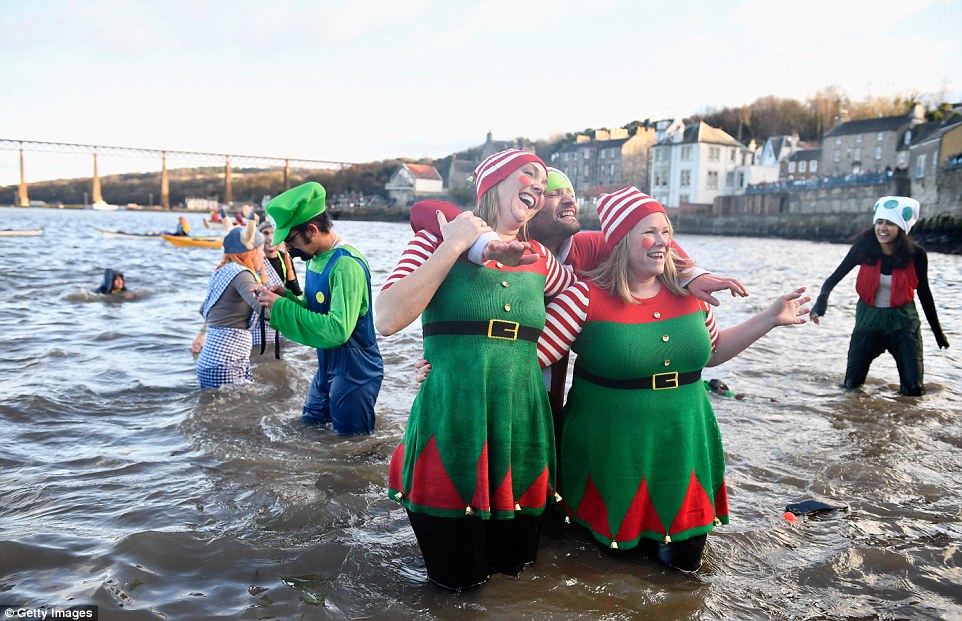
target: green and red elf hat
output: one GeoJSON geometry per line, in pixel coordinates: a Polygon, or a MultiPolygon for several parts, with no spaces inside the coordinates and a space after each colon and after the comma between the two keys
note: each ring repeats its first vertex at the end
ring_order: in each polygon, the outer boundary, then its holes
{"type": "Polygon", "coordinates": [[[535,154],[517,149],[508,149],[492,155],[485,159],[474,171],[474,177],[477,188],[477,198],[479,199],[492,187],[506,178],[513,172],[528,162],[534,162],[541,166],[547,172],[547,167],[541,159],[535,154]]]}
{"type": "Polygon", "coordinates": [[[630,186],[616,192],[608,194],[603,194],[599,197],[598,210],[600,224],[609,250],[613,250],[619,241],[626,236],[633,226],[642,219],[653,213],[659,212],[667,214],[665,209],[657,200],[634,187],[630,186]]]}

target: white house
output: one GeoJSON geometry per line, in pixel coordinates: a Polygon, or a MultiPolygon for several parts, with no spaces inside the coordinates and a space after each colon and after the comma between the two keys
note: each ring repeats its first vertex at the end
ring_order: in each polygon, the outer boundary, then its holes
{"type": "Polygon", "coordinates": [[[739,142],[723,131],[700,122],[687,128],[679,119],[672,122],[660,121],[657,126],[656,143],[652,148],[651,195],[668,208],[680,208],[684,211],[709,211],[716,196],[743,193],[748,184],[768,180],[777,180],[778,166],[762,167],[754,164],[754,151],[739,142]]]}
{"type": "Polygon", "coordinates": [[[389,201],[393,204],[400,207],[409,206],[422,197],[428,197],[443,194],[443,179],[435,167],[429,165],[404,163],[392,176],[385,186],[389,201]]]}

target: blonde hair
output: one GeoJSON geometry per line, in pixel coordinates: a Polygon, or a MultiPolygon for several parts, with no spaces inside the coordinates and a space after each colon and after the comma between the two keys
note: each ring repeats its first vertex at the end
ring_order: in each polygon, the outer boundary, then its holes
{"type": "MultiPolygon", "coordinates": [[[[499,201],[497,192],[497,188],[500,184],[500,181],[485,192],[478,201],[473,213],[484,221],[493,229],[497,230],[497,226],[499,217],[499,201]]],[[[528,241],[527,228],[527,222],[525,222],[518,232],[517,239],[524,241],[528,241]]]]}
{"type": "Polygon", "coordinates": [[[255,253],[261,248],[259,247],[252,250],[241,253],[225,253],[222,258],[221,262],[217,265],[216,270],[232,262],[236,263],[250,270],[259,279],[261,284],[267,283],[266,271],[262,268],[259,272],[254,265],[254,259],[255,253]]]}
{"type": "MultiPolygon", "coordinates": [[[[597,268],[586,273],[587,277],[595,281],[598,286],[610,292],[612,296],[616,295],[627,304],[639,303],[631,293],[630,286],[631,275],[630,268],[630,231],[616,245],[609,256],[597,268]]],[[[673,244],[669,244],[667,251],[664,272],[657,277],[660,282],[676,295],[684,296],[690,293],[679,284],[679,272],[688,271],[694,264],[690,259],[682,258],[678,253],[673,244]]],[[[674,234],[673,228],[669,219],[669,235],[673,240],[674,234]]]]}

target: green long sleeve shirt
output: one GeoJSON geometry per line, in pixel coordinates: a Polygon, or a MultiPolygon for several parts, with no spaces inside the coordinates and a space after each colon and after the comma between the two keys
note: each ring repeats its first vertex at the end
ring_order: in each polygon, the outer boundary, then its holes
{"type": "MultiPolygon", "coordinates": [[[[270,326],[290,340],[319,349],[333,349],[347,342],[354,330],[359,318],[371,311],[371,303],[365,271],[358,262],[345,256],[336,262],[329,275],[330,293],[330,308],[327,315],[309,310],[306,299],[315,292],[305,291],[303,300],[288,292],[286,297],[275,300],[270,317],[270,326]]],[[[313,258],[306,264],[309,272],[322,273],[331,258],[333,250],[313,258]]],[[[366,263],[363,256],[353,246],[341,245],[346,250],[366,263]]],[[[310,277],[305,278],[305,289],[310,277]]]]}

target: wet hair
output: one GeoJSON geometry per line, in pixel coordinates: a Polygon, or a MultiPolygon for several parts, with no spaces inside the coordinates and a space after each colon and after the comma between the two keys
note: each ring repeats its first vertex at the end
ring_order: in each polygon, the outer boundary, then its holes
{"type": "MultiPolygon", "coordinates": [[[[595,269],[585,275],[590,278],[600,287],[621,298],[627,304],[638,304],[630,290],[630,233],[620,240],[605,261],[595,269]]],[[[679,272],[689,270],[694,264],[691,260],[682,258],[677,252],[673,242],[668,245],[664,271],[657,277],[663,285],[677,295],[689,295],[688,291],[679,284],[679,272]]],[[[673,228],[669,220],[669,235],[673,241],[674,233],[673,228]]]]}
{"type": "MultiPolygon", "coordinates": [[[[853,246],[858,262],[871,265],[879,261],[882,255],[881,245],[876,236],[874,223],[871,228],[865,230],[853,237],[853,246]]],[[[904,267],[913,261],[916,244],[900,227],[896,227],[897,235],[892,244],[893,253],[892,257],[893,267],[898,268],[904,267]]]]}

